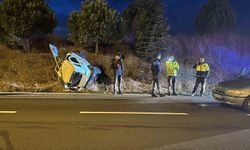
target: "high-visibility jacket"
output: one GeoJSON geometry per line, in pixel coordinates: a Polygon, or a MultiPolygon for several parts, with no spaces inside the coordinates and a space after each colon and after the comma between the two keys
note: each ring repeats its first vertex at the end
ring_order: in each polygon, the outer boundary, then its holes
{"type": "Polygon", "coordinates": [[[196,69],[196,76],[199,77],[207,77],[208,76],[210,72],[210,68],[208,64],[207,63],[204,63],[200,64],[195,64],[193,68],[196,69]]]}
{"type": "Polygon", "coordinates": [[[166,75],[169,76],[177,76],[177,73],[180,67],[178,62],[176,61],[167,61],[166,64],[166,75]]]}

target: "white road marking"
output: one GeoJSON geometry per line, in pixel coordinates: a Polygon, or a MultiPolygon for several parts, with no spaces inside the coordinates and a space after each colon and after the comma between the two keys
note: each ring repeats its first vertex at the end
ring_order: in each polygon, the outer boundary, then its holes
{"type": "Polygon", "coordinates": [[[0,114],[13,114],[17,113],[17,111],[0,111],[0,114]]]}
{"type": "Polygon", "coordinates": [[[80,111],[80,114],[99,114],[114,115],[165,115],[180,116],[186,116],[189,114],[187,113],[183,113],[167,112],[102,112],[86,111],[80,111]]]}
{"type": "Polygon", "coordinates": [[[245,114],[249,117],[250,117],[250,114],[245,114]]]}

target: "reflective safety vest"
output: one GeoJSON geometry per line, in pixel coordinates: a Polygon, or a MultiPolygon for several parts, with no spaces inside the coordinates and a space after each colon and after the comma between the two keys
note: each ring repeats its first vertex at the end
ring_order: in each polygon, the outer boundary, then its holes
{"type": "Polygon", "coordinates": [[[177,73],[180,67],[178,62],[176,61],[167,61],[166,64],[166,76],[177,76],[177,73]]]}
{"type": "Polygon", "coordinates": [[[204,64],[195,65],[195,67],[197,74],[196,72],[197,77],[207,77],[210,71],[210,68],[208,64],[206,63],[202,63],[204,64]]]}

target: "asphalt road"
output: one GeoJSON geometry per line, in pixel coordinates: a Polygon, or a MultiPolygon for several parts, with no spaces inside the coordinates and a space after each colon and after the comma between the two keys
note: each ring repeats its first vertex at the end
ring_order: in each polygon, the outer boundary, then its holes
{"type": "Polygon", "coordinates": [[[90,149],[117,150],[142,150],[146,149],[187,150],[250,150],[250,115],[238,109],[225,106],[221,106],[213,101],[201,99],[193,99],[187,97],[152,99],[146,96],[126,96],[120,97],[98,96],[83,96],[79,95],[75,96],[60,95],[54,96],[49,95],[45,96],[19,96],[0,96],[0,150],[86,150],[90,149]]]}

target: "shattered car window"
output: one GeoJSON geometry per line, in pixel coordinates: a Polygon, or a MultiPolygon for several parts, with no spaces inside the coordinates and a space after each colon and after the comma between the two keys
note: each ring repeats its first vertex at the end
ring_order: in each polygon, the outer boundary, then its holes
{"type": "Polygon", "coordinates": [[[70,58],[71,61],[75,63],[79,63],[77,59],[73,57],[74,58],[70,58]]]}

